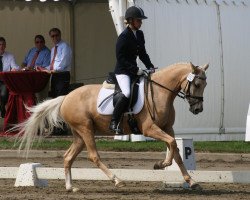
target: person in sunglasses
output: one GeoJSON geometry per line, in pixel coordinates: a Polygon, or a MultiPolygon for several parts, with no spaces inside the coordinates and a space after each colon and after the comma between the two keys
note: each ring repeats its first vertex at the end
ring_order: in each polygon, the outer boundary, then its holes
{"type": "MultiPolygon", "coordinates": [[[[50,64],[49,69],[51,73],[51,86],[50,97],[55,98],[59,96],[68,94],[69,91],[70,79],[71,62],[72,58],[72,52],[71,48],[68,43],[67,43],[61,39],[61,33],[60,29],[56,28],[52,28],[49,32],[49,34],[51,38],[54,45],[54,46],[51,50],[51,60],[50,64]]],[[[66,125],[64,124],[63,123],[63,128],[55,128],[53,131],[53,135],[64,135],[68,134],[68,130],[66,125]]]]}
{"type": "Polygon", "coordinates": [[[67,94],[69,90],[70,78],[71,62],[72,58],[72,52],[71,48],[68,43],[67,43],[61,39],[61,33],[60,29],[56,28],[52,28],[49,32],[49,34],[51,38],[54,45],[54,46],[51,50],[51,60],[50,64],[49,69],[52,75],[51,80],[51,94],[52,98],[55,98],[62,95],[66,95],[67,94]]]}
{"type": "Polygon", "coordinates": [[[50,64],[50,57],[51,53],[48,47],[46,47],[44,37],[41,35],[36,35],[34,39],[35,47],[31,48],[26,55],[22,64],[21,65],[22,69],[25,70],[36,70],[34,69],[41,70],[46,70],[46,66],[47,68],[50,64]]]}

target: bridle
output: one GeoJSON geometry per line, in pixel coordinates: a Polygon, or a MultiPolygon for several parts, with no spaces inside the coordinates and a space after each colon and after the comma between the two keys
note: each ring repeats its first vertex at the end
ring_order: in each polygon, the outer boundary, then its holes
{"type": "Polygon", "coordinates": [[[181,91],[175,91],[151,79],[151,73],[145,73],[144,75],[145,79],[144,92],[145,90],[146,103],[151,117],[154,122],[155,118],[155,112],[156,108],[154,100],[154,95],[153,84],[154,84],[160,87],[173,93],[177,96],[183,99],[188,101],[190,106],[192,106],[200,102],[203,102],[203,96],[199,96],[191,95],[190,90],[192,82],[194,82],[196,78],[197,79],[206,80],[206,77],[202,77],[198,75],[194,74],[191,75],[193,75],[193,79],[191,80],[187,80],[187,82],[185,88],[181,91]],[[152,111],[149,104],[148,95],[148,86],[149,84],[151,94],[151,98],[153,105],[152,111]]]}
{"type": "Polygon", "coordinates": [[[203,96],[195,96],[190,94],[190,90],[192,82],[194,82],[196,78],[197,79],[204,80],[205,82],[206,78],[207,77],[202,77],[198,75],[194,75],[194,79],[191,81],[188,80],[186,85],[183,91],[185,91],[187,87],[187,91],[186,93],[181,91],[181,92],[184,96],[183,100],[184,99],[187,99],[188,103],[189,101],[190,106],[192,106],[200,102],[203,102],[203,96]],[[197,100],[197,101],[192,102],[192,99],[197,100]]]}

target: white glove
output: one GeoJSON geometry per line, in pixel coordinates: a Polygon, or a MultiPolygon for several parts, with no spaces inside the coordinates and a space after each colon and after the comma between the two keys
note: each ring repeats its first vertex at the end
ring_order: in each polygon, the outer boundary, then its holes
{"type": "Polygon", "coordinates": [[[144,74],[143,70],[140,68],[138,68],[137,75],[139,76],[144,74]]]}

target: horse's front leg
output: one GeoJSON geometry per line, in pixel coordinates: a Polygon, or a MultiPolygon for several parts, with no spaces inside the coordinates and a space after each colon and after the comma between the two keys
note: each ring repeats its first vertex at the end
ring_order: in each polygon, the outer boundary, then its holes
{"type": "MultiPolygon", "coordinates": [[[[202,189],[200,185],[192,179],[188,172],[187,171],[187,170],[180,155],[179,150],[177,147],[176,150],[174,153],[174,159],[178,166],[182,174],[185,181],[186,182],[189,184],[190,188],[195,189],[202,189]]],[[[174,137],[174,131],[172,127],[171,128],[167,128],[166,131],[167,132],[172,136],[174,137]]],[[[169,149],[169,145],[167,143],[167,145],[169,149]]]]}
{"type": "Polygon", "coordinates": [[[172,165],[172,161],[174,157],[174,153],[175,153],[177,148],[177,144],[175,138],[171,136],[171,135],[159,128],[156,124],[152,124],[150,127],[146,127],[144,128],[143,133],[145,136],[152,137],[152,138],[166,142],[169,148],[169,153],[165,160],[157,162],[154,167],[154,169],[162,169],[168,166],[172,165]]]}
{"type": "Polygon", "coordinates": [[[174,159],[177,164],[179,167],[185,181],[186,182],[188,183],[190,188],[197,190],[201,190],[202,189],[200,185],[192,179],[188,172],[187,171],[182,159],[179,152],[179,149],[177,148],[175,153],[174,155],[174,159]]]}

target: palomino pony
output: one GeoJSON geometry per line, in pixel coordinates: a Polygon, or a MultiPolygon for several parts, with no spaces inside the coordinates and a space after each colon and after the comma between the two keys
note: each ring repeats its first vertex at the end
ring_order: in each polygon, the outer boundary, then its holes
{"type": "MultiPolygon", "coordinates": [[[[25,145],[27,152],[30,148],[36,136],[42,137],[50,134],[54,127],[61,127],[64,121],[71,129],[73,136],[73,143],[64,155],[64,162],[66,190],[70,191],[74,191],[77,189],[72,187],[71,165],[77,156],[83,149],[86,145],[89,159],[107,175],[114,183],[116,187],[121,187],[125,185],[115,174],[113,174],[101,160],[96,148],[95,137],[96,132],[104,134],[115,134],[110,132],[108,128],[111,118],[111,116],[100,115],[97,111],[97,97],[102,85],[86,85],[75,90],[65,96],[61,96],[51,100],[47,100],[30,109],[31,115],[28,120],[16,126],[20,130],[19,135],[21,139],[20,149],[25,145]],[[49,131],[44,132],[45,128],[49,131]]],[[[203,94],[206,84],[206,76],[205,72],[208,67],[208,64],[201,67],[196,67],[191,63],[178,63],[162,69],[153,74],[147,87],[148,94],[141,112],[135,115],[139,128],[143,135],[163,141],[166,143],[170,151],[164,160],[157,162],[153,168],[160,169],[171,165],[174,158],[179,167],[185,180],[191,188],[199,188],[199,185],[191,178],[186,169],[180,156],[174,136],[173,126],[175,119],[175,112],[173,103],[178,92],[182,91],[182,95],[186,98],[190,106],[190,110],[193,114],[197,114],[203,111],[203,94]]],[[[128,121],[124,116],[124,132],[131,133],[126,121],[128,121]]]]}

